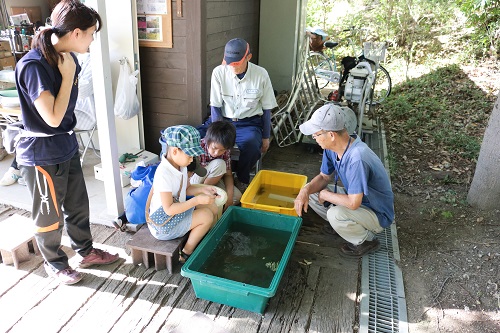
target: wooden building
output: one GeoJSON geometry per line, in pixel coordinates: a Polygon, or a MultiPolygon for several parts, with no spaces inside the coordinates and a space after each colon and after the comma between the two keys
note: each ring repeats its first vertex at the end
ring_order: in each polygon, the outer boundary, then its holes
{"type": "Polygon", "coordinates": [[[242,0],[218,1],[212,0],[182,1],[182,8],[178,7],[181,0],[172,2],[172,20],[173,48],[162,48],[140,47],[140,56],[145,148],[150,151],[160,151],[158,140],[160,130],[172,125],[181,124],[199,125],[209,112],[210,73],[222,60],[225,43],[232,38],[243,38],[249,42],[253,55],[252,62],[258,63],[259,29],[259,16],[260,0],[242,0]]]}

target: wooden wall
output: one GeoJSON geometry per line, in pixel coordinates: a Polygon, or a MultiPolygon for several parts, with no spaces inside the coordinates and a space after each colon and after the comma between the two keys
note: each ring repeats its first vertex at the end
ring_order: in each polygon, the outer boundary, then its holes
{"type": "MultiPolygon", "coordinates": [[[[208,111],[211,72],[222,60],[225,43],[232,38],[238,37],[246,39],[250,43],[252,51],[258,54],[259,16],[260,0],[228,0],[224,1],[200,0],[182,1],[183,17],[177,17],[177,0],[172,2],[173,32],[173,48],[152,48],[140,47],[140,61],[145,140],[146,150],[160,153],[159,132],[166,127],[178,124],[200,125],[208,111]]],[[[257,62],[256,56],[251,62],[257,62]]]]}
{"type": "Polygon", "coordinates": [[[222,62],[225,44],[231,39],[236,38],[244,38],[250,45],[253,56],[251,61],[257,64],[258,60],[257,56],[258,52],[260,0],[229,0],[225,1],[217,0],[207,0],[206,31],[207,36],[206,41],[206,70],[207,74],[206,78],[205,91],[208,97],[209,104],[210,85],[210,81],[212,70],[222,62]]]}

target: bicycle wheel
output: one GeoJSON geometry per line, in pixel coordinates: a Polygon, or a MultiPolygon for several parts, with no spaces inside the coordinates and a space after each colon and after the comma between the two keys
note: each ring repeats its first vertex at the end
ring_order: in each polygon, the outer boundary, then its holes
{"type": "Polygon", "coordinates": [[[374,87],[372,103],[382,103],[390,94],[392,87],[392,82],[389,73],[384,67],[380,66],[379,67],[376,74],[376,81],[374,87]]]}
{"type": "Polygon", "coordinates": [[[333,71],[332,65],[329,58],[323,54],[318,52],[310,52],[308,60],[309,59],[310,63],[314,70],[319,90],[323,88],[329,83],[328,77],[318,71],[320,70],[333,71]]]}

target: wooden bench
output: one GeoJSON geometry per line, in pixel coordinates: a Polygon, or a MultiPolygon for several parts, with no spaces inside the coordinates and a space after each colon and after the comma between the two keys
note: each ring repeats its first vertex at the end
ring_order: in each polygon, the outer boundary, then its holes
{"type": "Polygon", "coordinates": [[[31,249],[36,256],[40,253],[34,236],[34,224],[31,219],[17,214],[15,214],[0,223],[0,258],[4,264],[14,264],[15,268],[18,269],[21,262],[29,260],[31,249]]]}
{"type": "Polygon", "coordinates": [[[179,255],[179,251],[187,239],[188,235],[175,239],[167,241],[162,240],[158,240],[152,236],[147,226],[145,225],[139,229],[127,243],[131,250],[131,254],[134,265],[139,265],[141,262],[146,268],[150,268],[150,258],[154,263],[155,269],[160,270],[167,269],[169,273],[172,273],[172,269],[174,264],[178,263],[179,255]]]}

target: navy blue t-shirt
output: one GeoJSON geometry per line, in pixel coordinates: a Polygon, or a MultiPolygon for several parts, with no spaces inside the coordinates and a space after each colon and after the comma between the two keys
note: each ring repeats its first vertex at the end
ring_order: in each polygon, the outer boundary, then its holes
{"type": "Polygon", "coordinates": [[[77,65],[74,81],[67,110],[61,123],[57,128],[49,126],[42,118],[35,107],[34,102],[43,91],[48,91],[56,98],[58,94],[63,80],[59,69],[51,67],[38,49],[32,49],[16,64],[16,84],[19,95],[22,118],[25,129],[32,132],[50,134],[55,134],[49,137],[31,137],[21,138],[16,148],[16,158],[19,165],[36,166],[53,165],[67,161],[78,151],[78,143],[74,133],[68,134],[77,125],[74,110],[78,94],[78,76],[80,69],[76,56],[72,54],[74,60],[77,65]]]}

